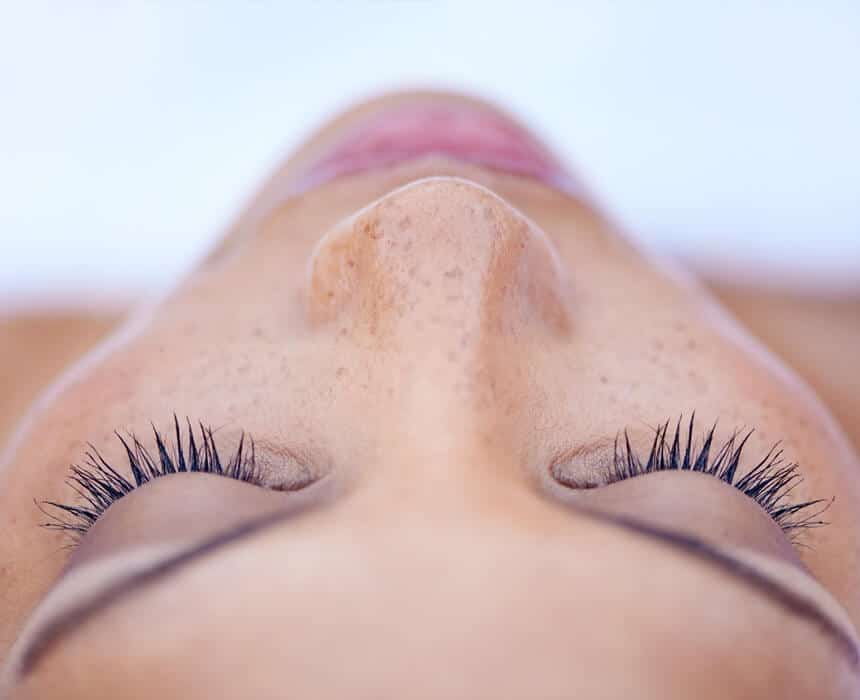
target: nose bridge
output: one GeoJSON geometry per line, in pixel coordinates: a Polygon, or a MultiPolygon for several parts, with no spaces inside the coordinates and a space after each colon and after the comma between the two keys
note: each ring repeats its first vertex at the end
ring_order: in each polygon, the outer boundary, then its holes
{"type": "Polygon", "coordinates": [[[378,419],[387,425],[397,422],[395,435],[386,434],[384,458],[396,463],[422,464],[432,473],[432,465],[482,464],[506,442],[500,438],[528,389],[522,384],[535,374],[529,364],[531,344],[537,337],[567,333],[568,318],[557,255],[543,232],[497,195],[473,183],[449,178],[433,178],[397,190],[353,216],[323,238],[311,258],[307,283],[308,324],[324,332],[327,327],[341,347],[366,350],[371,373],[368,392],[389,388],[378,419]]]}

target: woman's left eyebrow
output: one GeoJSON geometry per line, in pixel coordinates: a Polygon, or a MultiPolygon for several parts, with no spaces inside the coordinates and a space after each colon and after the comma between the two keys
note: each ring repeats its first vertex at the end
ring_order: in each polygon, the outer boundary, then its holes
{"type": "Polygon", "coordinates": [[[38,630],[21,655],[17,671],[20,678],[31,672],[48,651],[80,625],[136,591],[167,576],[177,573],[188,565],[232,544],[251,537],[292,517],[309,508],[309,503],[302,508],[294,508],[270,514],[217,534],[206,540],[165,558],[149,567],[136,571],[130,575],[120,578],[91,598],[62,612],[38,630]]]}
{"type": "MultiPolygon", "coordinates": [[[[296,508],[288,511],[270,514],[214,536],[204,541],[117,581],[92,598],[63,612],[38,630],[20,658],[18,677],[31,673],[49,650],[84,622],[140,589],[166,576],[176,573],[189,564],[237,542],[249,538],[298,515],[296,508]]],[[[803,618],[823,631],[839,648],[853,668],[860,666],[860,652],[852,636],[811,600],[802,596],[743,561],[701,540],[679,532],[652,526],[637,520],[589,511],[579,511],[583,515],[660,543],[718,569],[793,615],[803,618]]]]}

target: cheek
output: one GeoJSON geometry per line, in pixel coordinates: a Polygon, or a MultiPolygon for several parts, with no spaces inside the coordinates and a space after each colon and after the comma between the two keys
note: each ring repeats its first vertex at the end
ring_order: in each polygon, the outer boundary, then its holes
{"type": "Polygon", "coordinates": [[[583,303],[577,354],[589,360],[585,369],[594,388],[591,392],[595,409],[611,415],[657,421],[696,413],[697,421],[709,425],[716,421],[729,430],[746,426],[756,428],[755,439],[767,446],[787,436],[771,433],[770,426],[788,417],[782,409],[792,404],[783,366],[716,313],[712,314],[707,303],[699,304],[695,292],[672,286],[652,272],[642,272],[643,280],[625,284],[619,299],[613,291],[607,299],[594,299],[593,304],[583,303]]]}

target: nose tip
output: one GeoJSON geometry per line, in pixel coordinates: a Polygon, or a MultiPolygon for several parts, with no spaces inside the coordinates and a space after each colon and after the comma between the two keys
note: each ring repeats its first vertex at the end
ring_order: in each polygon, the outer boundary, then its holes
{"type": "Polygon", "coordinates": [[[564,333],[568,320],[561,270],[555,250],[544,233],[511,205],[480,185],[455,178],[431,178],[410,184],[383,197],[341,224],[322,238],[310,260],[307,293],[309,323],[318,326],[339,319],[341,327],[373,337],[377,344],[408,337],[438,343],[440,333],[454,330],[461,339],[500,335],[515,335],[527,328],[564,333]]]}

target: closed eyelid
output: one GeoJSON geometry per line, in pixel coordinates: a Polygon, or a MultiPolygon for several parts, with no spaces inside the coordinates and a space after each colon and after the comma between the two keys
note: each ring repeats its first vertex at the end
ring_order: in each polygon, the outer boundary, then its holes
{"type": "Polygon", "coordinates": [[[697,415],[693,412],[687,422],[682,415],[674,425],[668,420],[653,429],[650,450],[642,453],[632,445],[630,435],[626,429],[612,440],[600,439],[591,444],[592,449],[578,448],[551,463],[550,472],[554,480],[562,485],[575,490],[596,488],[639,476],[659,472],[676,471],[706,474],[732,487],[756,503],[782,530],[790,542],[796,543],[796,535],[804,530],[829,524],[821,517],[831,504],[833,499],[816,498],[797,500],[793,492],[803,481],[803,473],[798,464],[786,460],[779,442],[771,446],[763,456],[749,468],[742,467],[742,455],[755,430],[733,431],[721,442],[715,441],[716,423],[706,430],[697,445],[694,428],[697,415]]]}
{"type": "MultiPolygon", "coordinates": [[[[67,481],[85,502],[69,503],[44,501],[39,505],[47,520],[45,527],[82,537],[113,503],[148,481],[177,472],[198,471],[215,473],[273,490],[299,490],[321,478],[321,471],[313,467],[319,460],[313,455],[304,455],[283,446],[260,441],[262,459],[257,461],[254,438],[241,433],[230,459],[220,459],[212,428],[200,423],[197,440],[189,418],[184,435],[178,417],[173,414],[173,445],[152,425],[157,450],[151,454],[132,432],[125,437],[115,433],[125,450],[132,478],[113,468],[91,444],[82,465],[73,464],[67,481]],[[265,454],[276,455],[278,463],[287,460],[299,467],[287,474],[281,465],[275,470],[266,464],[265,454]]],[[[716,423],[703,434],[700,445],[694,445],[695,410],[687,421],[682,414],[672,428],[669,420],[656,426],[647,457],[643,458],[632,446],[626,429],[612,440],[597,440],[597,453],[606,453],[596,460],[598,468],[574,468],[569,477],[563,464],[583,455],[582,445],[571,452],[573,458],[552,460],[549,470],[556,482],[574,489],[605,485],[651,472],[676,470],[706,473],[735,488],[757,503],[793,543],[798,532],[828,524],[820,517],[831,503],[826,499],[795,500],[791,493],[804,480],[798,464],[784,462],[778,442],[753,468],[744,471],[738,468],[743,450],[753,431],[734,432],[719,446],[714,443],[716,423]]]]}
{"type": "Polygon", "coordinates": [[[145,484],[162,477],[178,473],[205,473],[218,475],[264,487],[268,486],[257,464],[253,439],[241,434],[229,458],[222,457],[215,440],[213,428],[199,424],[197,436],[190,420],[186,418],[187,431],[183,434],[179,420],[174,413],[173,421],[174,441],[172,448],[157,428],[152,427],[156,451],[152,453],[132,432],[125,436],[114,432],[125,451],[128,465],[128,470],[116,470],[93,445],[89,445],[83,463],[71,465],[67,483],[81,499],[75,503],[44,501],[37,505],[48,520],[43,523],[44,527],[69,534],[77,541],[84,536],[112,505],[145,484]]]}

